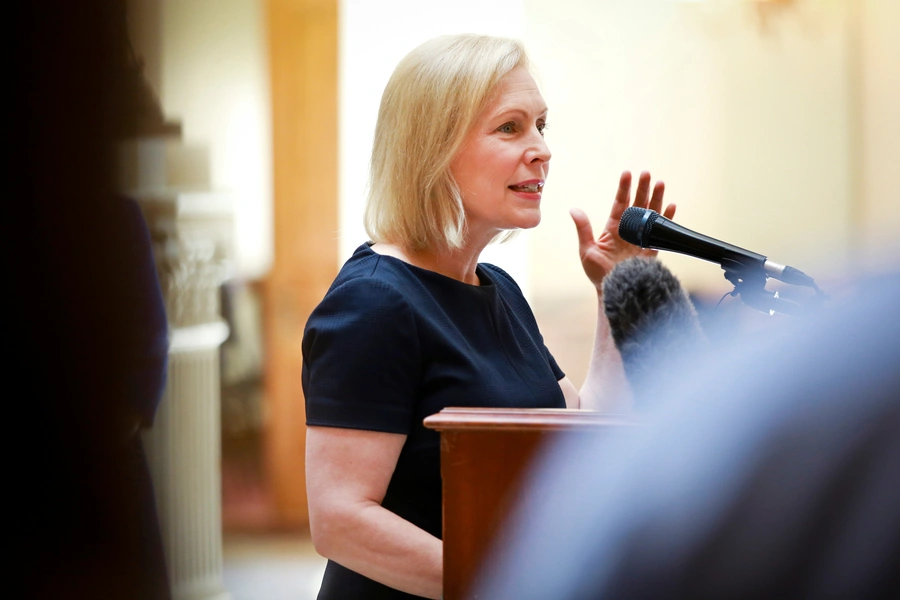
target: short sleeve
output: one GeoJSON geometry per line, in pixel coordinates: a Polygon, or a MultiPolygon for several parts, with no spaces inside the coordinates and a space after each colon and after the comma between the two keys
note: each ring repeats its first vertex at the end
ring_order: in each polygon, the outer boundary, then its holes
{"type": "Polygon", "coordinates": [[[559,366],[555,359],[550,352],[546,345],[543,345],[543,349],[546,357],[548,361],[550,367],[557,381],[559,381],[565,377],[565,373],[559,366]]]}
{"type": "Polygon", "coordinates": [[[307,321],[302,345],[303,357],[302,378],[308,425],[340,427],[407,434],[412,424],[415,394],[420,371],[420,355],[414,315],[402,294],[384,282],[360,277],[331,289],[307,321]]]}

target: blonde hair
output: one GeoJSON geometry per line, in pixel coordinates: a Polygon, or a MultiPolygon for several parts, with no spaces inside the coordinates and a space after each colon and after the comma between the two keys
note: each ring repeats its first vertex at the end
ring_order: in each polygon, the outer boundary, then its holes
{"type": "Polygon", "coordinates": [[[375,131],[370,169],[369,191],[364,220],[366,231],[372,241],[394,243],[415,250],[438,247],[459,248],[464,243],[466,226],[461,194],[450,170],[451,164],[462,146],[467,133],[490,101],[500,80],[516,67],[529,67],[524,47],[518,40],[484,35],[463,34],[435,38],[415,48],[396,67],[383,93],[375,131]]]}

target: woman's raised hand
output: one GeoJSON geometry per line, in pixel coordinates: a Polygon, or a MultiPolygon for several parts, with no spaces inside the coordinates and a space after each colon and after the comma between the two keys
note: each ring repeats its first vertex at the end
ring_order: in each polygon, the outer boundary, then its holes
{"type": "Polygon", "coordinates": [[[642,249],[621,239],[618,232],[620,218],[629,205],[651,209],[670,219],[674,216],[676,208],[675,204],[669,204],[662,212],[664,189],[664,183],[660,181],[655,184],[651,196],[650,191],[651,176],[649,172],[641,172],[633,204],[630,196],[632,177],[630,172],[626,171],[621,175],[618,190],[608,219],[599,237],[595,239],[589,217],[580,209],[574,208],[569,211],[576,227],[579,241],[579,253],[585,273],[598,290],[602,290],[602,281],[618,262],[634,256],[656,256],[656,250],[642,249]]]}

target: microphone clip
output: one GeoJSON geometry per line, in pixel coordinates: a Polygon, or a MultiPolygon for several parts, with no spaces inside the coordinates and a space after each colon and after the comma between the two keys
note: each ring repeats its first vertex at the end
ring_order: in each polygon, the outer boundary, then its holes
{"type": "Polygon", "coordinates": [[[821,308],[821,301],[826,298],[818,288],[813,305],[803,304],[781,297],[778,291],[772,291],[765,289],[767,277],[764,271],[760,270],[741,268],[725,268],[724,277],[734,285],[734,290],[727,295],[740,296],[742,302],[749,307],[772,316],[776,313],[792,316],[809,316],[821,308]]]}

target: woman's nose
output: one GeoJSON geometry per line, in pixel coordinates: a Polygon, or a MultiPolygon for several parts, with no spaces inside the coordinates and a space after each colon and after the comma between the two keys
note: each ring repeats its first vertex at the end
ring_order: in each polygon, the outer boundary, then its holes
{"type": "Polygon", "coordinates": [[[532,145],[526,153],[526,160],[528,163],[532,163],[540,161],[545,162],[549,161],[551,157],[551,153],[549,148],[543,135],[538,132],[535,132],[532,145]]]}

